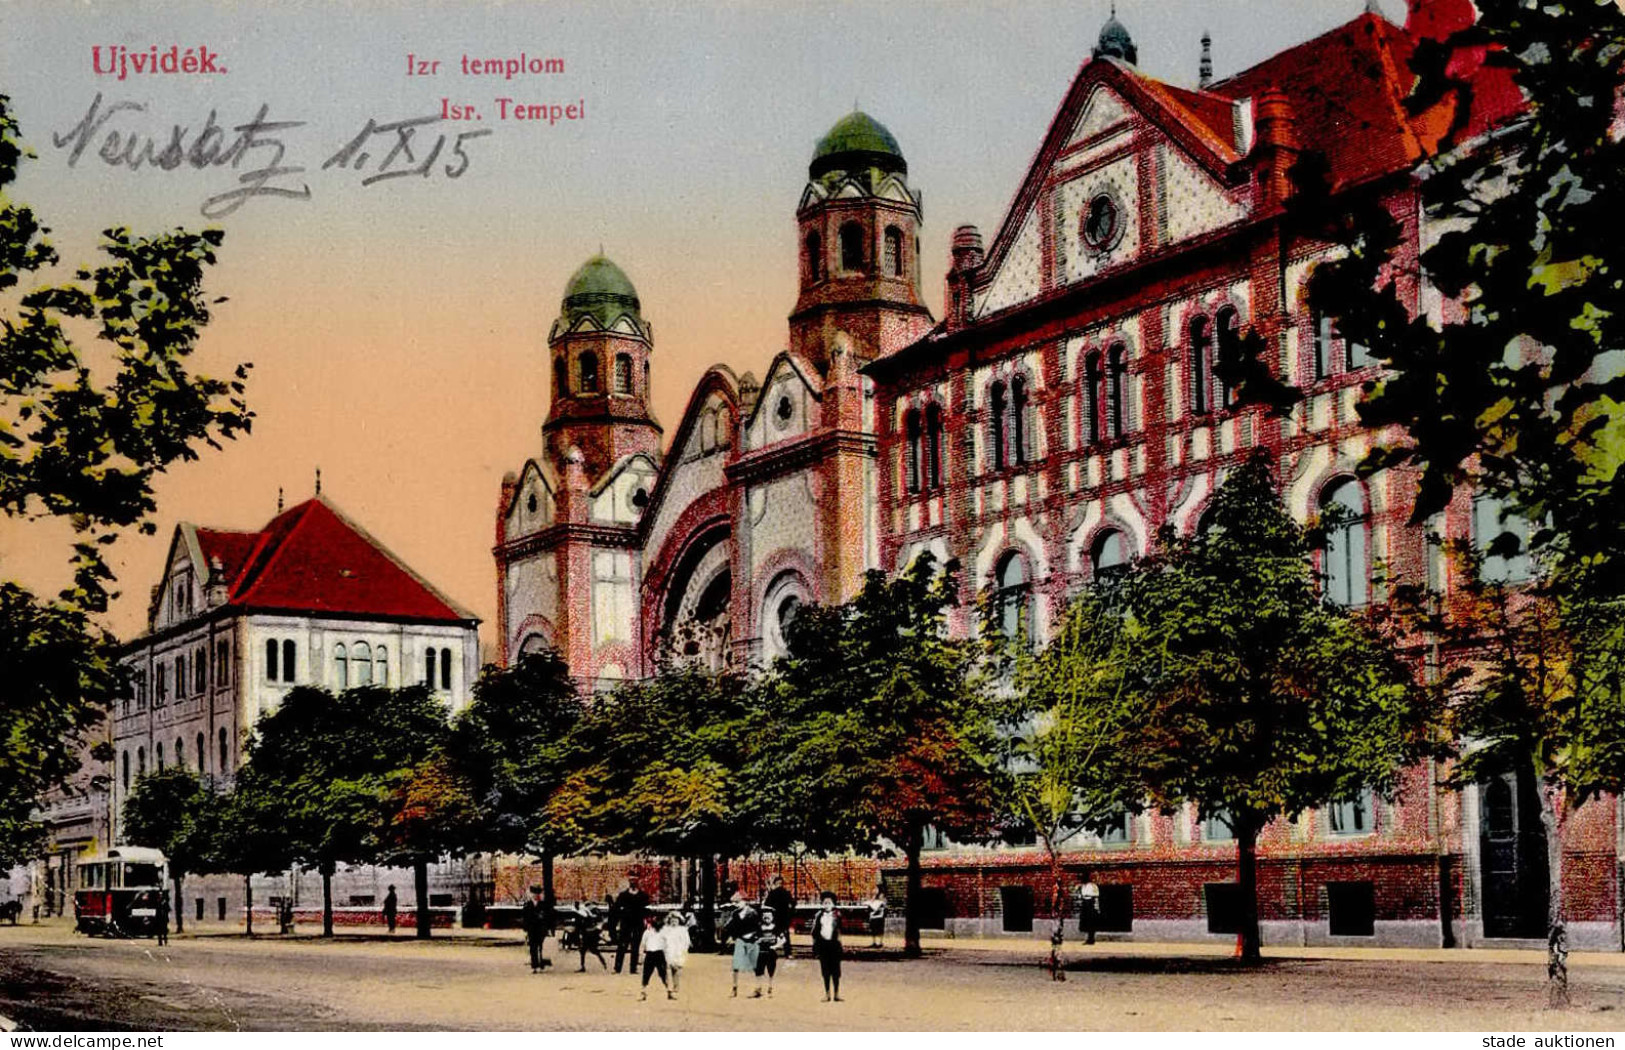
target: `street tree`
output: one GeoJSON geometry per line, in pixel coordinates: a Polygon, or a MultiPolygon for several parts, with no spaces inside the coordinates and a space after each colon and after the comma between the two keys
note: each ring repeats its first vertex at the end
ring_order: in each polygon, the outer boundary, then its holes
{"type": "Polygon", "coordinates": [[[1321,595],[1311,559],[1315,534],[1291,519],[1276,493],[1268,454],[1258,453],[1233,470],[1217,492],[1198,534],[1184,538],[1164,529],[1157,549],[1123,580],[1123,604],[1128,617],[1107,660],[1119,664],[1124,700],[1139,712],[1136,728],[1119,738],[1133,751],[1123,758],[1138,788],[1161,809],[1193,804],[1202,818],[1221,821],[1232,830],[1237,847],[1241,955],[1247,962],[1259,959],[1256,845],[1260,833],[1273,818],[1292,819],[1310,807],[1359,798],[1365,791],[1392,798],[1403,770],[1437,747],[1439,711],[1400,649],[1403,640],[1360,611],[1333,606],[1321,595]]]}
{"type": "Polygon", "coordinates": [[[196,773],[180,764],[149,772],[137,778],[125,801],[122,812],[124,836],[131,844],[156,848],[165,854],[174,890],[174,913],[177,933],[184,929],[183,884],[185,875],[207,873],[211,861],[210,792],[196,773]]]}
{"type": "Polygon", "coordinates": [[[417,766],[439,753],[448,741],[449,729],[446,707],[426,686],[399,688],[363,687],[335,695],[312,686],[291,689],[276,708],[260,717],[246,748],[244,773],[265,800],[280,814],[291,849],[298,860],[317,869],[323,880],[323,935],[332,936],[332,877],[339,863],[375,863],[388,847],[389,820],[400,783],[417,766]]]}
{"type": "MultiPolygon", "coordinates": [[[[239,366],[229,381],[192,373],[188,361],[210,316],[203,288],[203,276],[223,238],[219,230],[175,230],[145,238],[120,227],[103,231],[100,262],[63,274],[42,218],[9,192],[23,160],[35,155],[24,146],[7,97],[0,94],[0,513],[18,521],[54,518],[72,525],[72,583],[48,600],[11,581],[0,582],[0,667],[6,668],[0,722],[0,864],[27,857],[40,832],[28,817],[41,793],[79,768],[78,752],[121,687],[113,639],[94,622],[107,608],[114,582],[107,553],[124,529],[154,532],[154,475],[248,429],[252,416],[242,398],[248,365],[239,366]]],[[[101,747],[94,756],[105,762],[111,751],[101,747]]]]}
{"type": "Polygon", "coordinates": [[[391,785],[386,801],[387,819],[380,856],[394,862],[403,862],[413,868],[416,903],[415,935],[420,939],[431,938],[432,924],[428,880],[428,864],[441,856],[462,854],[469,848],[480,825],[481,812],[468,783],[445,752],[438,751],[409,768],[387,775],[391,785]]]}
{"type": "Polygon", "coordinates": [[[485,667],[475,685],[472,703],[454,722],[449,752],[458,772],[480,807],[470,849],[532,854],[542,861],[544,901],[550,915],[555,904],[553,872],[555,859],[580,847],[571,820],[554,820],[548,802],[569,777],[570,735],[583,715],[583,701],[565,663],[554,651],[522,655],[514,665],[505,668],[485,667]]]}
{"type": "Polygon", "coordinates": [[[895,579],[871,570],[858,596],[841,606],[804,606],[788,627],[788,652],[773,663],[761,686],[761,749],[752,757],[759,797],[774,801],[761,821],[819,851],[848,848],[872,853],[899,847],[907,860],[905,953],[918,956],[922,876],[920,858],[928,828],[967,842],[991,836],[995,817],[993,771],[997,762],[993,702],[975,643],[949,637],[946,613],[958,603],[957,564],[939,565],[926,553],[895,579]]]}
{"type": "MultiPolygon", "coordinates": [[[[1122,825],[1129,814],[1141,808],[1145,798],[1132,775],[1141,713],[1124,676],[1126,665],[1118,659],[1126,623],[1120,592],[1120,577],[1114,575],[1097,581],[1070,604],[1046,646],[1032,650],[1019,639],[997,654],[1009,669],[1010,687],[996,694],[1002,764],[995,779],[998,801],[1006,819],[1033,831],[1044,849],[1051,875],[1051,913],[1055,916],[1050,971],[1055,979],[1063,979],[1061,954],[1069,896],[1060,850],[1067,842],[1084,833],[1101,833],[1122,825]]],[[[988,630],[989,639],[1003,637],[988,630]]]]}
{"type": "Polygon", "coordinates": [[[280,799],[272,784],[268,784],[248,765],[237,772],[234,789],[230,791],[211,791],[206,800],[204,824],[210,828],[208,871],[241,875],[244,883],[245,936],[253,938],[253,876],[285,871],[293,864],[295,857],[280,799]]]}

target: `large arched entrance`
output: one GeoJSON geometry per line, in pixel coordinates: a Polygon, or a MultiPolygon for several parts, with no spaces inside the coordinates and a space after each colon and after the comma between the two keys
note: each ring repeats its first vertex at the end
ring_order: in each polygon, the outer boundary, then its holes
{"type": "Polygon", "coordinates": [[[668,583],[663,608],[658,657],[661,661],[698,664],[712,670],[721,670],[732,665],[732,541],[726,528],[716,528],[699,537],[684,553],[668,583]]]}

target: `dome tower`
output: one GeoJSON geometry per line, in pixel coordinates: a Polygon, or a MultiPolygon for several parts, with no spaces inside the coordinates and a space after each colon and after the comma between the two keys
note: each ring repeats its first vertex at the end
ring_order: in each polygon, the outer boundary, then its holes
{"type": "Polygon", "coordinates": [[[835,334],[845,332],[860,362],[880,357],[922,336],[932,323],[918,292],[919,273],[918,228],[921,218],[921,198],[908,186],[906,161],[892,133],[867,114],[856,110],[839,120],[817,144],[809,168],[809,179],[797,210],[800,250],[799,296],[790,320],[791,349],[827,374],[835,334]]]}
{"type": "Polygon", "coordinates": [[[594,481],[626,454],[643,451],[658,459],[662,432],[649,407],[652,328],[643,318],[636,290],[622,269],[601,254],[589,259],[570,278],[549,337],[552,360],[551,409],[542,430],[548,457],[556,467],[562,467],[572,446],[580,450],[587,479],[594,481]]]}

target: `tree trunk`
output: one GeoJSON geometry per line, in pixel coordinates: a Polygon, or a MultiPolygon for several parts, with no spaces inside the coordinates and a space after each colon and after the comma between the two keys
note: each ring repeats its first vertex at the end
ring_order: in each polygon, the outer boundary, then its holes
{"type": "Polygon", "coordinates": [[[1052,980],[1065,981],[1065,976],[1062,952],[1064,941],[1064,929],[1067,918],[1067,911],[1064,907],[1064,872],[1054,845],[1049,836],[1044,835],[1044,844],[1049,862],[1052,881],[1051,912],[1054,919],[1054,928],[1051,938],[1051,951],[1048,964],[1052,980]]]}
{"type": "Polygon", "coordinates": [[[244,875],[245,883],[245,910],[246,936],[250,938],[254,936],[252,916],[253,903],[252,886],[252,875],[244,875]]]}
{"type": "Polygon", "coordinates": [[[1562,844],[1562,832],[1568,813],[1568,795],[1559,787],[1543,780],[1541,817],[1545,832],[1548,876],[1548,1008],[1561,1009],[1570,1006],[1567,964],[1568,944],[1564,911],[1562,844]]]}
{"type": "Polygon", "coordinates": [[[414,882],[416,897],[416,938],[421,939],[429,939],[432,934],[432,919],[429,902],[428,883],[428,858],[421,854],[414,857],[414,882]]]}
{"type": "Polygon", "coordinates": [[[183,879],[183,875],[175,875],[172,879],[174,887],[174,905],[173,912],[175,919],[175,933],[184,933],[183,879]]]}
{"type": "Polygon", "coordinates": [[[920,857],[923,846],[923,827],[917,823],[908,830],[905,849],[907,861],[905,899],[905,935],[904,956],[912,958],[921,956],[919,913],[922,877],[920,857]]]}
{"type": "Polygon", "coordinates": [[[717,876],[715,856],[708,854],[704,859],[701,875],[701,910],[700,935],[702,939],[702,947],[707,949],[715,947],[717,876]]]}
{"type": "Polygon", "coordinates": [[[1234,831],[1237,842],[1238,868],[1238,895],[1240,899],[1241,914],[1239,918],[1238,948],[1242,963],[1255,963],[1261,960],[1259,919],[1258,915],[1256,841],[1258,830],[1257,822],[1249,816],[1236,816],[1234,831]]]}
{"type": "Polygon", "coordinates": [[[556,908],[556,901],[554,879],[554,854],[550,851],[543,851],[541,855],[542,868],[543,912],[547,927],[550,931],[553,927],[556,908]]]}
{"type": "Polygon", "coordinates": [[[323,937],[330,938],[334,936],[332,895],[332,879],[335,865],[331,862],[324,862],[320,867],[323,889],[323,937]]]}

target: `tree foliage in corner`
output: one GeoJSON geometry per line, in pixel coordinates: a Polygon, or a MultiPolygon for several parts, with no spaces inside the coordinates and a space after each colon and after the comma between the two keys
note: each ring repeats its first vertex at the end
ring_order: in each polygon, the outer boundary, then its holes
{"type": "Polygon", "coordinates": [[[0,863],[21,860],[38,838],[27,817],[40,794],[77,770],[77,750],[119,689],[112,639],[93,622],[107,607],[113,577],[105,559],[108,547],[125,527],[153,532],[153,475],[249,428],[252,416],[243,400],[246,364],[228,381],[192,374],[186,366],[209,315],[201,282],[224,236],[218,230],[169,232],[144,238],[117,227],[102,234],[103,262],[76,270],[71,280],[43,283],[60,261],[37,214],[9,194],[22,160],[34,156],[23,144],[7,97],[0,95],[0,295],[7,296],[0,322],[0,512],[16,520],[52,516],[70,521],[77,535],[70,554],[74,582],[53,599],[43,600],[13,582],[0,582],[0,667],[8,669],[0,700],[0,863]],[[75,343],[75,332],[92,333],[103,345],[93,355],[75,343]],[[22,292],[24,278],[42,282],[22,292]]]}
{"type": "Polygon", "coordinates": [[[1291,519],[1276,493],[1270,458],[1260,452],[1230,474],[1215,496],[1203,529],[1189,538],[1164,530],[1157,550],[1123,580],[1122,603],[1127,619],[1105,661],[1130,708],[1138,712],[1134,730],[1119,734],[1120,766],[1153,804],[1165,809],[1192,803],[1200,817],[1227,823],[1237,843],[1242,958],[1259,959],[1256,851],[1259,835],[1273,818],[1293,818],[1311,807],[1357,799],[1366,791],[1392,798],[1402,771],[1437,746],[1438,709],[1395,643],[1368,615],[1332,606],[1321,598],[1311,559],[1314,535],[1291,519]]]}

